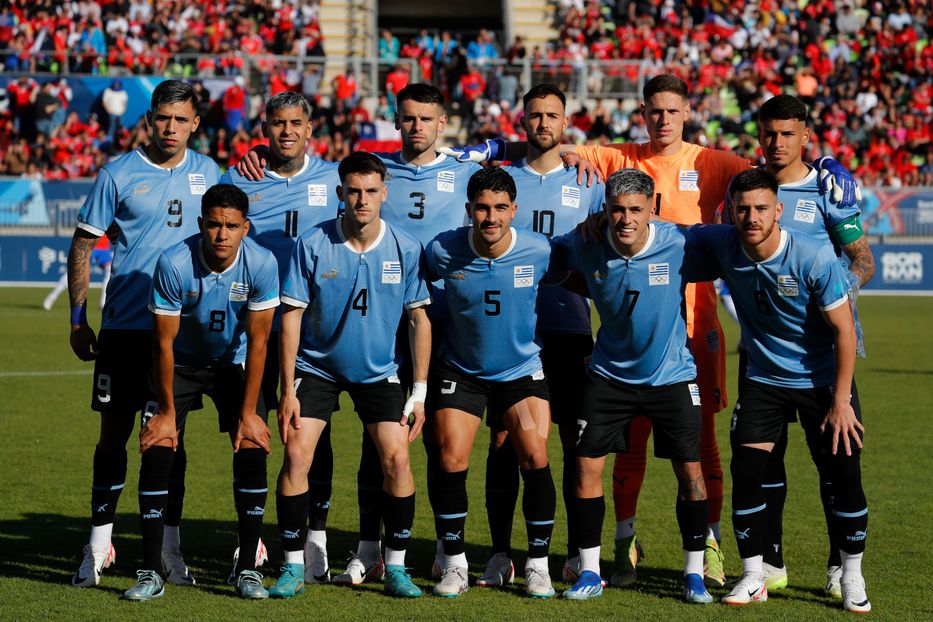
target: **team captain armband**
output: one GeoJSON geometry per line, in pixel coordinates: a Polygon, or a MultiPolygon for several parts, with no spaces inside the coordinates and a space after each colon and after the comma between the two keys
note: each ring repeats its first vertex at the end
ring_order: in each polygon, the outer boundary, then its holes
{"type": "Polygon", "coordinates": [[[855,215],[840,222],[833,227],[833,234],[838,243],[843,246],[847,245],[857,240],[863,236],[864,232],[858,215],[855,215]]]}

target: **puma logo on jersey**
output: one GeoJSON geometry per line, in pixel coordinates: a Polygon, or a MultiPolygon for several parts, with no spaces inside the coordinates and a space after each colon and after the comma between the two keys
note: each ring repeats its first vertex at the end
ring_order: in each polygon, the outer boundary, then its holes
{"type": "Polygon", "coordinates": [[[855,224],[851,224],[845,223],[847,224],[843,224],[843,230],[860,230],[859,226],[855,224]]]}
{"type": "Polygon", "coordinates": [[[336,278],[338,275],[338,271],[334,268],[328,271],[323,273],[320,277],[324,279],[331,278],[336,278]]]}
{"type": "Polygon", "coordinates": [[[463,272],[454,272],[450,274],[449,274],[448,278],[452,280],[465,280],[466,276],[463,272]]]}
{"type": "Polygon", "coordinates": [[[148,184],[141,184],[141,185],[135,188],[133,192],[135,193],[133,194],[141,194],[148,193],[150,190],[148,184]]]}

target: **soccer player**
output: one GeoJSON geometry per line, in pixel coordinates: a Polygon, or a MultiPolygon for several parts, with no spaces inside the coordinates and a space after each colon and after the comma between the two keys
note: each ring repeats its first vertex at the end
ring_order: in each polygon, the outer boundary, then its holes
{"type": "Polygon", "coordinates": [[[469,180],[467,212],[471,225],[438,235],[425,249],[429,279],[443,281],[449,307],[448,328],[432,376],[429,399],[439,448],[440,471],[436,485],[435,521],[441,528],[445,557],[443,573],[433,592],[440,597],[457,597],[468,589],[464,533],[468,506],[466,484],[471,448],[486,408],[493,426],[506,429],[518,458],[524,483],[523,507],[529,544],[525,570],[526,594],[544,599],[554,595],[548,568],[549,544],[554,522],[555,494],[547,453],[550,419],[547,387],[535,335],[536,319],[535,305],[538,285],[547,268],[550,252],[548,240],[540,234],[510,227],[516,212],[516,188],[510,174],[501,168],[486,168],[474,174],[469,180]]]}
{"type": "Polygon", "coordinates": [[[424,307],[431,302],[423,276],[421,244],[382,221],[379,209],[386,196],[384,164],[373,155],[357,151],[340,164],[338,194],[346,206],[343,217],[326,221],[299,238],[282,289],[283,312],[280,343],[281,395],[278,412],[280,435],[286,450],[278,483],[277,500],[278,523],[285,556],[283,571],[269,594],[286,599],[304,591],[303,549],[307,524],[307,477],[318,438],[332,413],[334,401],[343,390],[350,394],[356,409],[378,449],[384,476],[382,499],[386,537],[385,592],[402,597],[416,597],[422,594],[405,571],[405,552],[410,541],[415,507],[414,485],[407,445],[418,436],[424,420],[423,394],[414,391],[407,403],[397,374],[395,330],[401,313],[407,310],[415,381],[426,384],[430,345],[430,324],[424,307]]]}
{"type": "MultiPolygon", "coordinates": [[[[789,95],[778,95],[763,104],[758,114],[758,135],[765,161],[764,168],[778,179],[778,200],[788,209],[781,220],[782,228],[807,234],[832,248],[836,255],[846,257],[850,301],[853,305],[859,288],[867,283],[874,273],[874,259],[861,225],[859,205],[844,206],[833,203],[819,189],[817,171],[804,163],[801,158],[803,149],[809,140],[807,107],[797,98],[789,95]]],[[[782,515],[787,492],[784,458],[787,442],[786,426],[771,453],[763,485],[763,491],[768,505],[763,568],[764,580],[770,592],[787,586],[787,571],[783,558],[782,535],[782,515]]],[[[842,570],[838,539],[833,532],[832,505],[832,482],[821,477],[821,498],[830,536],[826,590],[831,595],[841,599],[840,581],[842,570]]],[[[731,202],[728,198],[722,215],[724,223],[732,223],[731,202]]],[[[740,380],[746,376],[747,350],[741,349],[740,380]]]]}
{"type": "MultiPolygon", "coordinates": [[[[506,169],[514,179],[520,203],[525,207],[517,211],[511,226],[535,231],[548,237],[568,233],[590,214],[601,211],[604,199],[604,186],[600,183],[589,186],[577,183],[577,171],[564,165],[560,152],[560,141],[567,124],[565,94],[553,84],[538,84],[524,95],[524,114],[522,122],[528,138],[528,155],[506,169]]],[[[557,423],[563,452],[563,498],[568,514],[567,531],[568,561],[565,565],[564,579],[573,582],[578,574],[577,526],[574,517],[577,424],[580,404],[579,389],[586,379],[586,360],[592,352],[593,346],[589,304],[584,297],[558,286],[542,283],[537,302],[537,327],[542,343],[541,358],[549,389],[552,420],[557,423]]],[[[486,506],[492,541],[492,555],[483,574],[477,581],[477,586],[498,586],[512,581],[515,569],[511,559],[511,532],[519,485],[519,469],[514,449],[504,430],[493,429],[486,467],[486,506]]]]}
{"type": "MultiPolygon", "coordinates": [[[[151,284],[151,276],[161,251],[197,233],[196,212],[199,199],[221,175],[214,161],[186,148],[189,137],[198,128],[197,95],[188,83],[168,79],[154,88],[148,120],[150,144],[122,156],[103,167],[78,215],[78,222],[69,253],[68,266],[72,349],[81,360],[95,360],[92,408],[101,413],[100,437],[94,453],[90,540],[84,551],[84,559],[72,579],[73,586],[86,587],[98,584],[102,570],[111,564],[116,554],[110,541],[117,504],[126,480],[126,443],[134,427],[135,413],[143,408],[148,393],[147,378],[151,363],[152,319],[146,305],[151,284]],[[86,306],[89,277],[89,257],[96,242],[114,224],[119,229],[99,339],[87,323],[86,306]]],[[[195,583],[180,553],[179,525],[184,495],[185,450],[180,436],[170,480],[162,558],[170,584],[195,583]]]]}
{"type": "Polygon", "coordinates": [[[714,255],[733,294],[748,349],[748,366],[733,413],[731,429],[733,494],[733,526],[744,570],[741,579],[723,600],[730,605],[766,601],[768,591],[762,574],[767,504],[762,486],[770,453],[790,417],[798,416],[821,481],[832,481],[832,520],[842,563],[841,590],[845,610],[865,613],[871,609],[861,571],[869,512],[861,483],[860,454],[864,430],[854,378],[856,337],[853,318],[848,303],[846,274],[831,247],[809,236],[778,226],[784,207],[778,199],[778,181],[771,173],[759,169],[741,173],[732,182],[731,191],[734,226],[723,225],[694,228],[695,234],[708,252],[714,255]]]}
{"type": "Polygon", "coordinates": [[[603,590],[599,567],[601,534],[605,508],[602,485],[602,473],[607,453],[628,451],[629,429],[636,415],[648,418],[655,428],[655,456],[670,459],[678,482],[676,509],[685,557],[684,600],[705,605],[713,601],[702,580],[708,504],[700,465],[701,395],[696,382],[697,369],[687,344],[683,294],[688,281],[706,280],[716,275],[690,234],[672,223],[650,223],[655,187],[652,177],[641,171],[625,167],[607,178],[605,212],[609,222],[603,240],[586,242],[579,232],[554,238],[553,270],[572,270],[582,275],[602,320],[583,392],[583,403],[578,416],[576,508],[581,572],[577,581],[563,596],[568,599],[582,600],[600,596],[603,590]]]}
{"type": "MultiPolygon", "coordinates": [[[[683,129],[691,114],[687,84],[672,74],[661,74],[646,82],[643,91],[642,113],[646,120],[649,139],[648,143],[564,147],[595,164],[605,179],[620,168],[633,167],[648,173],[656,182],[655,213],[666,220],[680,224],[714,223],[717,209],[724,199],[729,181],[737,173],[750,168],[750,164],[735,155],[684,142],[683,129]]],[[[688,338],[697,367],[704,421],[701,443],[701,462],[709,498],[709,507],[705,577],[709,586],[723,586],[725,581],[719,531],[723,492],[722,470],[715,433],[714,414],[726,406],[724,336],[716,314],[716,295],[713,283],[688,284],[686,292],[688,338]]],[[[628,585],[637,580],[635,565],[642,551],[635,537],[635,518],[638,495],[644,478],[647,442],[651,427],[648,419],[638,418],[632,425],[628,452],[617,457],[613,473],[613,491],[616,519],[615,571],[609,581],[616,586],[628,585]]],[[[813,163],[819,169],[823,186],[839,203],[855,203],[855,182],[839,164],[828,157],[813,163]]],[[[477,146],[451,152],[463,159],[517,159],[524,155],[525,146],[522,142],[509,145],[498,139],[477,146]]]]}
{"type": "MultiPolygon", "coordinates": [[[[144,556],[143,568],[137,571],[137,583],[122,595],[129,601],[148,601],[165,595],[161,557],[164,517],[173,455],[189,411],[207,394],[217,407],[220,430],[228,433],[234,449],[233,466],[234,498],[238,519],[239,544],[248,552],[257,549],[267,494],[266,455],[270,451],[261,388],[266,346],[275,309],[278,305],[278,268],[273,254],[247,238],[249,198],[233,184],[218,184],[202,195],[200,233],[172,246],[161,255],[154,273],[149,308],[153,315],[154,362],[153,371],[155,400],[146,405],[140,437],[141,463],[139,479],[139,499],[144,556]]],[[[239,557],[235,570],[236,595],[250,600],[269,597],[251,555],[239,557]]]]}
{"type": "MultiPolygon", "coordinates": [[[[306,154],[307,141],[311,138],[311,106],[301,94],[286,90],[273,96],[266,102],[263,132],[269,141],[268,157],[261,177],[253,181],[233,167],[221,177],[221,183],[232,183],[251,196],[249,237],[273,252],[278,262],[280,282],[285,278],[298,235],[324,221],[336,217],[339,205],[336,189],[339,184],[337,165],[306,154]]],[[[305,584],[328,582],[330,576],[327,552],[326,526],[332,488],[333,457],[329,425],[324,428],[309,474],[309,526],[305,550],[305,584]]],[[[278,347],[281,313],[277,312],[273,322],[263,379],[263,397],[267,408],[274,409],[278,403],[279,354],[278,347]]]]}

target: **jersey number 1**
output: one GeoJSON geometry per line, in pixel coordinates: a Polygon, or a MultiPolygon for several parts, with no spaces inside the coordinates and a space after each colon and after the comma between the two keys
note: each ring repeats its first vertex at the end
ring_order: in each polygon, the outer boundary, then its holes
{"type": "Polygon", "coordinates": [[[298,233],[298,210],[289,210],[285,212],[285,223],[284,232],[287,237],[297,237],[298,233]]]}

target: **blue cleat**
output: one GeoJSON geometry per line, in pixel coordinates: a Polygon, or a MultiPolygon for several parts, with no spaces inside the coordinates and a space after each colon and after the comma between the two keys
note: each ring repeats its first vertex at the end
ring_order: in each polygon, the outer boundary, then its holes
{"type": "Polygon", "coordinates": [[[262,583],[263,575],[253,570],[244,570],[239,573],[236,582],[235,593],[241,598],[254,600],[267,599],[269,596],[269,592],[262,583]]]}
{"type": "Polygon", "coordinates": [[[422,596],[422,591],[413,583],[404,566],[398,565],[387,565],[385,568],[386,573],[384,581],[384,590],[386,594],[406,598],[416,598],[422,596]]]}
{"type": "Polygon", "coordinates": [[[603,592],[603,585],[602,580],[598,574],[592,571],[584,570],[575,584],[563,593],[563,598],[573,600],[585,600],[601,596],[603,592]]]}
{"type": "Polygon", "coordinates": [[[151,570],[137,570],[137,583],[132,587],[123,593],[123,598],[130,601],[143,602],[159,598],[163,596],[165,591],[163,578],[155,571],[151,570]]]}
{"type": "Polygon", "coordinates": [[[281,573],[275,584],[268,591],[270,597],[277,598],[289,598],[303,593],[304,589],[304,564],[291,563],[287,563],[280,569],[281,573]]]}
{"type": "Polygon", "coordinates": [[[693,573],[685,576],[684,599],[685,602],[695,604],[709,604],[713,602],[713,598],[708,592],[704,583],[704,579],[700,574],[693,573]]]}

